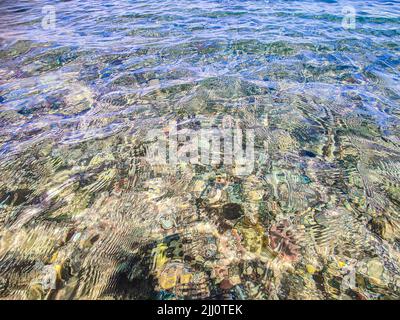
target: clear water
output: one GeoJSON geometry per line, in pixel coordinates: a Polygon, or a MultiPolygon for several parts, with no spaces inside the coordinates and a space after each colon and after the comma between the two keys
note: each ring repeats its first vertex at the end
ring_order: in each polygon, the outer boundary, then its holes
{"type": "Polygon", "coordinates": [[[0,2],[0,298],[9,299],[398,299],[400,295],[400,126],[400,3],[396,1],[214,1],[210,0],[190,1],[7,1],[0,2]],[[254,169],[241,175],[235,166],[224,163],[204,164],[181,163],[162,165],[150,164],[147,157],[151,143],[147,134],[150,129],[160,130],[159,138],[169,135],[172,121],[178,121],[178,131],[219,128],[229,122],[242,129],[254,129],[254,169]],[[356,12],[354,27],[343,27],[344,7],[350,5],[356,12]],[[55,21],[45,17],[55,8],[55,21]]]}

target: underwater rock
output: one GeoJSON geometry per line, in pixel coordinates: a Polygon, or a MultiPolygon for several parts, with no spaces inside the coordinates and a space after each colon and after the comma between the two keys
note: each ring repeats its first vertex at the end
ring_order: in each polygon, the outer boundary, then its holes
{"type": "Polygon", "coordinates": [[[42,287],[45,291],[46,290],[56,289],[57,281],[58,278],[59,280],[61,269],[62,268],[58,266],[48,265],[43,268],[42,273],[42,277],[41,281],[42,287]]]}
{"type": "Polygon", "coordinates": [[[233,203],[230,203],[223,205],[222,209],[224,218],[228,220],[234,220],[240,218],[243,214],[243,209],[241,205],[239,204],[233,203]]]}
{"type": "Polygon", "coordinates": [[[265,229],[261,224],[257,223],[252,223],[249,219],[245,218],[244,220],[235,225],[235,229],[240,237],[242,245],[246,251],[246,253],[250,254],[260,255],[264,252],[268,242],[268,240],[265,235],[265,229]]]}
{"type": "Polygon", "coordinates": [[[220,283],[219,285],[221,289],[225,290],[229,290],[230,289],[234,286],[229,279],[223,279],[220,283]]]}
{"type": "Polygon", "coordinates": [[[381,262],[379,258],[374,258],[369,260],[368,260],[361,270],[372,284],[378,285],[382,284],[384,280],[383,278],[384,270],[384,266],[382,262],[381,262]]]}
{"type": "Polygon", "coordinates": [[[179,291],[182,291],[184,286],[186,286],[192,282],[193,276],[183,264],[179,263],[173,262],[166,264],[158,279],[161,289],[166,290],[178,290],[178,295],[180,295],[179,291]]]}
{"type": "Polygon", "coordinates": [[[286,219],[277,224],[273,225],[270,229],[269,233],[270,245],[272,249],[278,251],[282,257],[282,258],[291,262],[294,262],[298,260],[300,256],[300,248],[296,243],[292,232],[289,227],[289,223],[286,219]]]}
{"type": "Polygon", "coordinates": [[[175,218],[173,214],[165,213],[166,214],[162,214],[159,218],[159,222],[161,225],[163,229],[168,230],[176,226],[175,218]]]}
{"type": "Polygon", "coordinates": [[[313,152],[308,150],[301,150],[299,153],[300,156],[304,157],[308,157],[315,158],[316,156],[317,155],[313,152]]]}

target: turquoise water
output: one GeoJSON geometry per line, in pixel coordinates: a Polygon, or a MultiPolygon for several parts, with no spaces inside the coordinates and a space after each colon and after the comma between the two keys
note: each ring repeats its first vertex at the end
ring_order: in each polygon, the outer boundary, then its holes
{"type": "MultiPolygon", "coordinates": [[[[400,293],[400,5],[399,1],[210,1],[122,1],[1,1],[0,8],[0,297],[4,299],[399,299],[400,293]],[[220,132],[226,127],[253,133],[253,138],[246,137],[246,151],[254,144],[250,171],[235,163],[228,163],[226,154],[214,163],[184,161],[155,163],[148,159],[154,142],[207,129],[220,132]],[[174,137],[171,124],[179,131],[174,137]],[[158,133],[149,138],[151,129],[158,133]]],[[[185,138],[179,142],[175,153],[186,156],[185,138]]],[[[210,153],[222,155],[226,147],[210,153]]]]}

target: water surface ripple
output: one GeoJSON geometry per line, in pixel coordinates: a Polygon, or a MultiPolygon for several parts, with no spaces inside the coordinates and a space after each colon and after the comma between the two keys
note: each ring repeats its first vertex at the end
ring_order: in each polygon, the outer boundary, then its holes
{"type": "Polygon", "coordinates": [[[19,1],[3,0],[0,4],[0,299],[400,299],[400,1],[342,1],[218,0],[19,1]],[[160,130],[159,140],[170,134],[170,124],[176,120],[181,131],[199,131],[199,127],[218,128],[229,123],[238,128],[254,130],[255,162],[253,172],[239,175],[237,167],[225,163],[157,165],[148,162],[150,128],[160,130]],[[342,27],[345,6],[355,9],[355,28],[342,27]],[[55,9],[54,25],[46,24],[46,13],[55,9]]]}

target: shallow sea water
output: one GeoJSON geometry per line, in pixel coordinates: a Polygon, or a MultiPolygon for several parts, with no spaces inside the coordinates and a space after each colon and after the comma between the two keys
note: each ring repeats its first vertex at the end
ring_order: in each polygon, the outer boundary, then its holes
{"type": "MultiPolygon", "coordinates": [[[[396,1],[214,1],[210,0],[140,1],[0,1],[0,299],[400,299],[400,3],[396,1]],[[158,129],[158,141],[208,129],[216,131],[226,127],[252,131],[254,150],[254,165],[249,173],[240,170],[240,164],[223,162],[153,164],[148,157],[154,141],[147,133],[158,129]],[[345,29],[342,24],[344,7],[350,5],[356,10],[355,28],[345,29]],[[55,8],[55,24],[49,27],[42,19],[55,8]],[[174,123],[178,132],[170,130],[174,123]]],[[[185,137],[178,145],[177,155],[187,155],[185,137]]]]}

